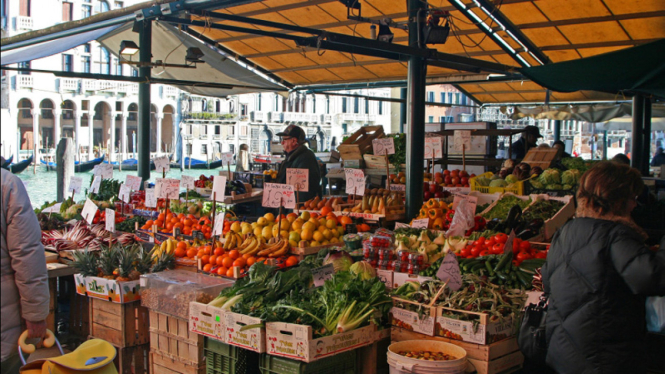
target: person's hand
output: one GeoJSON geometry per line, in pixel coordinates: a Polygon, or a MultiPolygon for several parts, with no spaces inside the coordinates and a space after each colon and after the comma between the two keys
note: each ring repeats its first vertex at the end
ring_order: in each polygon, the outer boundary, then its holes
{"type": "Polygon", "coordinates": [[[28,330],[28,338],[42,338],[46,336],[46,331],[47,325],[45,320],[44,320],[36,322],[26,321],[26,325],[28,330]]]}

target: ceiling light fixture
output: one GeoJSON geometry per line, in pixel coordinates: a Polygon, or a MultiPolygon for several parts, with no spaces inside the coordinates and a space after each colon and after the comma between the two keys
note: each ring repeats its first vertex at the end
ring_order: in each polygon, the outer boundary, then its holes
{"type": "Polygon", "coordinates": [[[135,55],[138,51],[139,53],[139,47],[132,41],[127,40],[123,40],[120,45],[120,49],[119,54],[122,55],[135,55]]]}

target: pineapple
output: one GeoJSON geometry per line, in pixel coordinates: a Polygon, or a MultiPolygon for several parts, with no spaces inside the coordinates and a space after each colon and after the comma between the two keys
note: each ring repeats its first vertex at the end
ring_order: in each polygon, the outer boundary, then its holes
{"type": "Polygon", "coordinates": [[[90,252],[87,247],[84,251],[73,251],[72,254],[74,258],[73,266],[78,270],[81,275],[86,276],[96,276],[98,273],[98,259],[94,252],[90,252]]]}
{"type": "Polygon", "coordinates": [[[118,267],[117,271],[118,273],[117,281],[130,281],[130,275],[135,269],[135,262],[138,258],[138,248],[131,246],[132,247],[122,248],[119,250],[118,267]]]}
{"type": "Polygon", "coordinates": [[[100,272],[99,276],[104,278],[114,280],[117,272],[118,263],[119,257],[119,250],[115,247],[112,246],[104,248],[100,251],[99,262],[100,272]]]}
{"type": "Polygon", "coordinates": [[[151,270],[153,273],[163,271],[169,268],[173,268],[175,264],[175,252],[166,253],[168,252],[162,252],[156,259],[155,263],[151,270]]]}
{"type": "Polygon", "coordinates": [[[138,260],[136,264],[135,269],[130,274],[130,279],[135,280],[139,279],[140,275],[143,274],[149,273],[153,264],[153,260],[152,256],[154,252],[154,249],[150,251],[143,247],[139,245],[138,256],[138,260]]]}

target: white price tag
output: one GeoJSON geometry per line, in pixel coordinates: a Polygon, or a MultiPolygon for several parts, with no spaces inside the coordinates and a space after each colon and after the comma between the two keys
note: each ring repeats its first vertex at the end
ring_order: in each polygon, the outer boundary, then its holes
{"type": "Polygon", "coordinates": [[[134,191],[139,191],[141,186],[142,178],[137,176],[127,175],[125,181],[125,185],[129,186],[130,189],[134,191]]]}
{"type": "Polygon", "coordinates": [[[223,234],[223,230],[225,213],[218,213],[215,217],[215,222],[212,233],[213,236],[217,235],[218,236],[222,236],[223,234]]]}
{"type": "Polygon", "coordinates": [[[471,131],[467,130],[454,130],[453,142],[453,146],[454,150],[458,152],[462,152],[464,147],[467,151],[471,149],[471,131]]]}
{"type": "Polygon", "coordinates": [[[194,177],[185,175],[182,175],[181,178],[180,187],[185,189],[187,190],[191,190],[195,189],[195,182],[194,177]]]}
{"type": "Polygon", "coordinates": [[[264,207],[279,208],[281,205],[288,209],[295,209],[296,202],[295,201],[295,193],[293,185],[270,183],[265,183],[264,187],[262,205],[264,207]]]}
{"type": "Polygon", "coordinates": [[[414,219],[411,224],[411,227],[414,228],[423,229],[427,229],[429,224],[429,218],[424,218],[422,219],[414,219]]]}
{"type": "Polygon", "coordinates": [[[229,152],[226,152],[221,154],[221,159],[223,163],[223,166],[225,166],[228,164],[234,164],[233,153],[229,152]]]}
{"type": "Polygon", "coordinates": [[[225,195],[225,189],[227,180],[227,176],[213,176],[213,187],[211,195],[211,200],[214,196],[215,201],[224,201],[225,195]]]}
{"type": "Polygon", "coordinates": [[[477,205],[478,196],[473,196],[455,193],[454,195],[453,206],[453,210],[457,210],[457,206],[462,200],[466,200],[468,204],[470,204],[472,208],[471,208],[474,213],[477,205]]]}
{"type": "Polygon", "coordinates": [[[106,208],[108,209],[105,209],[105,227],[106,231],[107,231],[115,233],[115,210],[106,208]]]}
{"type": "Polygon", "coordinates": [[[170,162],[168,156],[160,156],[162,157],[157,157],[154,159],[154,163],[156,168],[156,171],[161,172],[169,172],[170,170],[170,162]]]}
{"type": "Polygon", "coordinates": [[[94,218],[98,208],[97,207],[89,198],[87,198],[85,203],[81,214],[88,224],[92,224],[94,218]]]}
{"type": "Polygon", "coordinates": [[[390,191],[398,191],[405,192],[406,190],[406,185],[404,184],[390,184],[390,191]]]}
{"type": "Polygon", "coordinates": [[[303,192],[308,192],[309,178],[309,170],[305,169],[287,168],[286,184],[294,186],[295,190],[303,192]]]}
{"type": "Polygon", "coordinates": [[[410,226],[408,224],[400,222],[396,222],[395,225],[395,229],[402,228],[410,228],[410,226]]]}
{"type": "Polygon", "coordinates": [[[102,177],[100,178],[102,179],[111,179],[113,176],[113,165],[105,163],[101,163],[93,167],[93,175],[102,177]]]}
{"type": "Polygon", "coordinates": [[[157,206],[157,200],[154,188],[150,188],[145,190],[145,206],[151,208],[156,208],[157,206]]]}
{"type": "Polygon", "coordinates": [[[176,179],[164,178],[162,179],[157,179],[155,189],[157,198],[170,199],[178,199],[179,197],[180,190],[179,186],[180,180],[176,179]]]}
{"type": "Polygon", "coordinates": [[[453,291],[457,291],[462,285],[462,278],[458,262],[455,254],[451,251],[445,256],[439,269],[436,274],[439,279],[444,282],[447,282],[447,286],[453,291]]]}
{"type": "Polygon", "coordinates": [[[374,155],[390,155],[395,153],[394,139],[391,136],[386,138],[374,139],[372,142],[374,155]]]}
{"type": "Polygon", "coordinates": [[[90,193],[98,193],[99,191],[100,186],[101,182],[101,177],[99,176],[94,176],[94,178],[90,188],[90,193]]]}
{"type": "Polygon", "coordinates": [[[425,149],[424,158],[428,159],[435,158],[443,158],[442,145],[442,137],[438,136],[425,137],[425,149]]]}
{"type": "Polygon", "coordinates": [[[73,192],[76,194],[81,192],[82,183],[82,179],[81,177],[71,176],[70,181],[68,192],[73,192]]]}
{"type": "Polygon", "coordinates": [[[58,213],[60,212],[60,208],[62,204],[63,203],[58,203],[54,205],[43,210],[42,209],[42,213],[58,213]]]}
{"type": "Polygon", "coordinates": [[[353,169],[345,168],[346,183],[346,187],[345,192],[348,194],[353,194],[361,196],[364,196],[365,188],[365,178],[364,171],[360,169],[353,169]]]}
{"type": "Polygon", "coordinates": [[[128,204],[131,200],[131,189],[128,185],[124,184],[123,183],[120,187],[119,193],[118,195],[119,199],[128,204]]]}

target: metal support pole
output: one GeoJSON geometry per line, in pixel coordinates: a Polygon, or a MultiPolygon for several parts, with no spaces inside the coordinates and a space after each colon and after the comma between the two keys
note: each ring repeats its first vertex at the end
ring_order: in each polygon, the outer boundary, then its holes
{"type": "Polygon", "coordinates": [[[608,158],[608,152],[607,154],[608,148],[608,143],[607,145],[608,139],[608,132],[609,131],[605,130],[603,132],[603,154],[602,158],[603,160],[607,160],[608,158]]]}
{"type": "MultiPolygon", "coordinates": [[[[407,184],[406,189],[406,218],[411,219],[417,216],[423,202],[424,156],[425,130],[425,105],[426,83],[426,62],[422,57],[410,56],[408,64],[407,89],[407,128],[406,173],[407,184]]],[[[417,20],[420,10],[426,10],[427,4],[418,0],[408,0],[409,28],[409,47],[418,47],[419,31],[417,20]]]]}
{"type": "Polygon", "coordinates": [[[558,141],[561,140],[561,120],[554,120],[554,141],[558,141]]]}
{"type": "Polygon", "coordinates": [[[644,112],[645,100],[643,95],[638,94],[633,97],[632,108],[633,121],[632,123],[631,146],[631,166],[638,169],[642,173],[643,143],[642,145],[643,138],[642,133],[644,122],[644,112]]]}
{"type": "Polygon", "coordinates": [[[407,93],[407,89],[405,86],[404,88],[400,88],[400,99],[403,100],[400,104],[400,114],[399,125],[400,133],[404,133],[405,132],[405,128],[404,128],[407,121],[407,109],[406,103],[407,93]]]}
{"type": "MultiPolygon", "coordinates": [[[[150,108],[151,104],[150,83],[147,82],[150,76],[150,67],[140,67],[138,75],[143,81],[139,83],[138,118],[138,124],[137,128],[138,136],[138,175],[144,182],[150,179],[150,135],[151,113],[150,108]]],[[[152,57],[151,52],[151,39],[152,21],[147,20],[139,22],[139,62],[150,62],[152,57]]]]}
{"type": "Polygon", "coordinates": [[[651,157],[651,130],[652,106],[651,99],[647,97],[644,102],[643,121],[643,127],[642,134],[643,138],[642,143],[643,147],[642,148],[643,152],[642,159],[642,172],[644,176],[649,176],[649,168],[650,164],[649,161],[651,157]]]}

